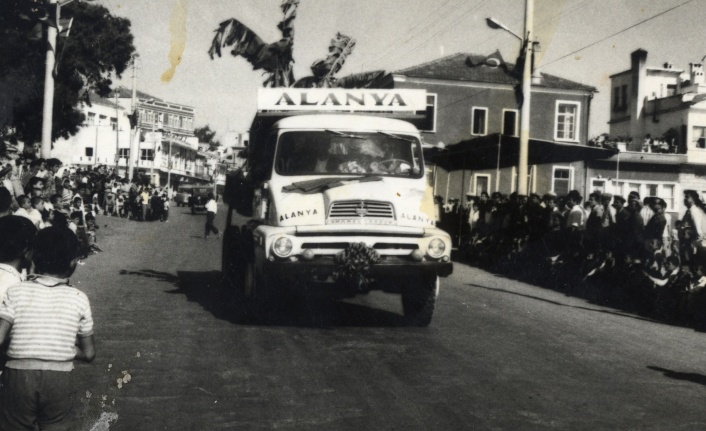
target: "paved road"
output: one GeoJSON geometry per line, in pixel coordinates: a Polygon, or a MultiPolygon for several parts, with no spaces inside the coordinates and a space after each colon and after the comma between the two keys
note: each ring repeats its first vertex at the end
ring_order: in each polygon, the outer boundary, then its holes
{"type": "Polygon", "coordinates": [[[432,326],[423,329],[403,327],[399,297],[377,293],[345,302],[295,301],[290,312],[268,324],[241,324],[235,321],[228,298],[218,287],[221,241],[202,239],[204,217],[173,207],[170,223],[143,223],[100,217],[99,239],[105,252],[90,257],[74,276],[72,282],[89,295],[95,314],[98,357],[92,365],[78,365],[76,377],[80,392],[79,410],[84,430],[214,430],[594,430],[599,429],[706,430],[706,364],[704,360],[705,334],[646,320],[458,264],[453,275],[444,283],[432,326]]]}

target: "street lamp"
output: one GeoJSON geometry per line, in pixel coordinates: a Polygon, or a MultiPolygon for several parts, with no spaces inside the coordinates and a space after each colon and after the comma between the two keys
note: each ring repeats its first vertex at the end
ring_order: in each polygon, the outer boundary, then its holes
{"type": "Polygon", "coordinates": [[[491,17],[487,18],[486,19],[486,23],[490,28],[495,29],[500,29],[504,30],[520,40],[522,42],[524,41],[522,37],[516,33],[511,30],[507,27],[498,21],[491,17]]]}
{"type": "Polygon", "coordinates": [[[487,18],[486,22],[489,27],[495,29],[502,29],[519,39],[522,43],[522,53],[524,57],[522,80],[521,79],[523,100],[521,108],[519,148],[517,191],[518,195],[527,195],[529,134],[530,130],[530,109],[531,87],[531,56],[532,44],[531,39],[533,28],[533,0],[526,0],[525,9],[525,38],[523,38],[493,18],[487,18]]]}
{"type": "MultiPolygon", "coordinates": [[[[46,159],[50,158],[52,138],[53,108],[54,94],[54,79],[53,74],[55,66],[55,51],[57,43],[57,37],[58,29],[50,25],[47,25],[47,43],[45,73],[45,81],[43,107],[42,139],[41,142],[41,157],[46,159]]],[[[65,0],[61,3],[56,0],[49,0],[50,6],[55,4],[56,10],[56,25],[59,26],[60,18],[60,8],[76,0],[65,0]]]]}

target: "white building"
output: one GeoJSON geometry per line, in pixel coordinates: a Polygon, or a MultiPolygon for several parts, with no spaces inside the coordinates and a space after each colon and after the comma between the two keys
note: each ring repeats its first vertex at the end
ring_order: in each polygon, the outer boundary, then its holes
{"type": "Polygon", "coordinates": [[[127,156],[130,145],[130,125],[128,116],[128,111],[114,101],[91,94],[90,99],[90,105],[84,102],[79,106],[86,119],[83,125],[77,134],[67,139],[60,138],[53,143],[51,157],[60,159],[66,164],[70,164],[88,167],[102,164],[112,167],[118,166],[123,173],[127,165],[127,156]],[[116,159],[116,152],[120,157],[116,159]]]}
{"type": "Polygon", "coordinates": [[[612,98],[610,122],[610,138],[619,138],[621,152],[606,162],[591,162],[592,177],[588,179],[591,189],[600,189],[616,194],[626,196],[632,191],[638,192],[641,197],[658,196],[666,200],[669,211],[677,213],[682,210],[683,190],[693,189],[704,195],[706,191],[706,88],[702,63],[690,63],[688,71],[677,69],[669,62],[663,63],[662,67],[647,67],[647,51],[640,49],[632,52],[630,69],[611,75],[612,98]]]}

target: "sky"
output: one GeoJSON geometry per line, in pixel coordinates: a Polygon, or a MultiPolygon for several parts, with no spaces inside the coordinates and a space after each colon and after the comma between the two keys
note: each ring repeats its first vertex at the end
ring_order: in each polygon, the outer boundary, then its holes
{"type": "MultiPolygon", "coordinates": [[[[196,127],[208,125],[222,137],[228,131],[247,132],[255,111],[257,90],[266,78],[241,57],[234,57],[225,49],[222,58],[210,59],[207,53],[219,22],[235,17],[270,44],[282,36],[276,26],[281,19],[280,0],[94,0],[116,15],[130,19],[137,49],[137,88],[158,98],[196,107],[196,127]]],[[[326,57],[330,41],[338,31],[357,40],[356,47],[337,76],[379,69],[392,72],[458,53],[490,54],[498,48],[507,62],[515,62],[520,42],[509,33],[489,28],[484,19],[492,17],[517,33],[523,34],[525,0],[301,0],[294,25],[294,72],[296,79],[310,75],[310,64],[326,57]]],[[[659,67],[668,60],[678,69],[688,70],[689,62],[699,62],[706,54],[706,44],[703,38],[703,18],[706,14],[706,0],[534,0],[534,34],[541,44],[539,66],[541,71],[598,88],[591,109],[589,137],[607,132],[610,102],[610,75],[630,68],[630,53],[639,48],[648,51],[647,66],[659,67]]],[[[130,88],[132,83],[129,70],[116,82],[130,88]]]]}

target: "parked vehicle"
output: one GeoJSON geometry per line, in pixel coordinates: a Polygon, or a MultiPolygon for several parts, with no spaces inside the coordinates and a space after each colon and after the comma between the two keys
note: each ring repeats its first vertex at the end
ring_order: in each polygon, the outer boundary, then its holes
{"type": "Polygon", "coordinates": [[[178,190],[175,196],[175,202],[178,207],[185,206],[190,206],[192,214],[198,211],[205,211],[205,205],[208,199],[208,193],[213,191],[213,187],[208,185],[182,185],[178,190]]]}

